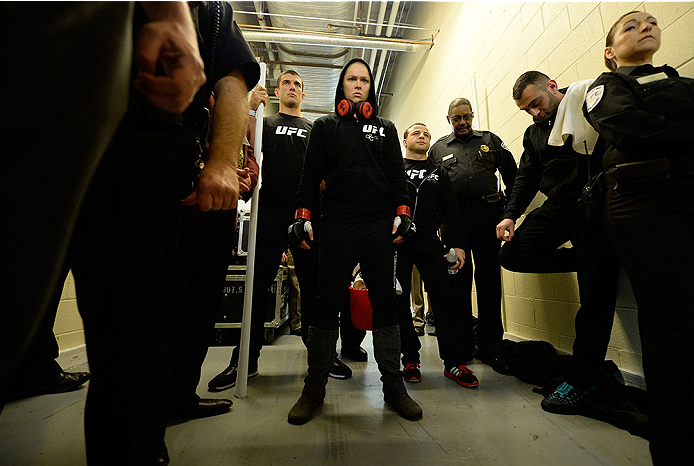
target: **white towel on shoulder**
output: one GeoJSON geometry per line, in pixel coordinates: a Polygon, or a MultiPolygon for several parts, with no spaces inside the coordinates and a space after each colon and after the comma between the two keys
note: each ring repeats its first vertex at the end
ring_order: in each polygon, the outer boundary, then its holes
{"type": "Polygon", "coordinates": [[[548,138],[548,144],[554,146],[563,146],[569,135],[573,136],[572,144],[574,151],[585,155],[586,150],[583,142],[585,139],[588,151],[591,155],[598,137],[597,133],[584,117],[582,109],[589,86],[593,83],[593,79],[588,80],[580,81],[570,84],[565,95],[559,105],[553,127],[548,138]]]}

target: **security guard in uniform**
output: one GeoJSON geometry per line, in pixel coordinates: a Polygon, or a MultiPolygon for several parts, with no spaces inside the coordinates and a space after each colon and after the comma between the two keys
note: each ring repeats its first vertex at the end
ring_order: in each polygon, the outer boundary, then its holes
{"type": "MultiPolygon", "coordinates": [[[[470,102],[464,98],[456,98],[450,103],[447,118],[452,128],[452,133],[439,139],[430,149],[430,157],[448,171],[458,198],[459,206],[469,228],[470,248],[465,266],[455,276],[455,286],[460,296],[468,344],[466,350],[472,355],[474,347],[471,322],[472,309],[470,296],[472,287],[473,265],[470,256],[476,261],[474,272],[477,292],[478,320],[476,336],[478,349],[476,356],[498,372],[507,374],[511,371],[501,357],[501,344],[504,330],[501,319],[501,282],[498,255],[501,243],[496,237],[495,228],[504,211],[505,196],[500,187],[497,171],[501,174],[508,193],[512,190],[517,168],[514,157],[499,137],[491,132],[473,130],[472,123],[474,116],[470,102]]],[[[447,235],[445,227],[443,233],[445,243],[447,235]]]]}
{"type": "Polygon", "coordinates": [[[694,344],[692,340],[694,325],[691,302],[691,271],[694,255],[691,244],[694,239],[694,205],[691,199],[694,173],[694,79],[682,77],[671,66],[653,66],[653,56],[661,46],[661,33],[656,17],[646,12],[633,11],[624,15],[615,22],[607,35],[604,52],[605,64],[610,69],[595,80],[586,96],[583,112],[590,123],[606,142],[606,151],[602,160],[605,170],[596,184],[603,189],[604,227],[610,242],[628,274],[637,304],[644,372],[650,404],[648,417],[650,447],[653,465],[677,464],[689,451],[694,428],[691,422],[694,412],[694,344]]]}

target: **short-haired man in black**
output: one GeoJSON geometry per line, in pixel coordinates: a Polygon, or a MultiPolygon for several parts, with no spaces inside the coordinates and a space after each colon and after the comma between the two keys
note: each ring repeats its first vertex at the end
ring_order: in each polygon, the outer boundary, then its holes
{"type": "Polygon", "coordinates": [[[328,375],[333,363],[333,355],[338,333],[339,312],[344,308],[344,300],[354,267],[359,262],[373,311],[374,355],[380,371],[385,401],[406,419],[414,420],[422,418],[422,409],[408,396],[400,371],[400,339],[394,287],[394,244],[402,241],[411,228],[411,206],[407,188],[397,130],[392,122],[376,115],[378,111],[373,77],[367,63],[357,58],[347,63],[342,71],[335,96],[335,113],[324,116],[315,121],[310,138],[296,202],[296,219],[290,231],[290,238],[305,248],[311,247],[312,232],[311,222],[321,222],[319,265],[320,282],[313,318],[308,337],[308,373],[301,396],[289,412],[288,421],[293,424],[303,424],[309,420],[323,402],[328,375]],[[322,216],[318,218],[313,212],[320,207],[322,216]],[[320,186],[324,179],[325,185],[321,199],[320,186]]]}
{"type": "MultiPolygon", "coordinates": [[[[478,349],[475,356],[498,372],[508,374],[510,369],[502,357],[502,341],[504,330],[501,318],[501,279],[498,254],[501,243],[495,236],[495,227],[504,212],[504,195],[501,191],[497,171],[503,179],[508,194],[512,189],[517,169],[513,155],[498,136],[489,131],[474,130],[472,126],[474,115],[470,102],[464,98],[456,98],[449,105],[447,119],[453,129],[450,134],[439,139],[432,147],[429,156],[448,171],[458,198],[458,203],[469,230],[469,250],[467,263],[455,277],[455,285],[461,301],[466,339],[466,350],[471,359],[474,349],[471,320],[472,316],[472,305],[470,297],[472,291],[473,263],[478,305],[477,342],[478,349]]],[[[444,228],[444,242],[449,242],[444,228]]],[[[435,320],[438,311],[434,305],[435,320]]]]}
{"type": "Polygon", "coordinates": [[[446,170],[427,157],[431,136],[426,126],[421,123],[414,123],[405,130],[403,144],[406,149],[404,163],[410,196],[415,207],[411,215],[418,229],[404,242],[397,245],[397,276],[402,288],[402,294],[397,297],[401,340],[404,381],[419,382],[421,378],[419,350],[421,345],[414,326],[410,309],[410,296],[412,269],[415,264],[425,283],[436,314],[439,354],[444,363],[444,375],[464,387],[475,387],[479,385],[478,379],[465,365],[466,357],[462,340],[460,318],[451,279],[447,271],[446,250],[438,236],[438,213],[444,218],[453,237],[453,246],[457,261],[451,268],[454,272],[462,268],[465,262],[466,233],[453,186],[446,170]]]}
{"type": "Polygon", "coordinates": [[[497,237],[505,242],[499,253],[501,266],[514,272],[537,273],[557,273],[577,271],[581,307],[575,318],[576,337],[573,349],[573,369],[567,380],[543,400],[542,407],[548,411],[568,414],[581,412],[585,395],[596,384],[599,366],[604,360],[610,338],[615,306],[617,281],[620,265],[601,229],[599,220],[589,217],[589,210],[579,202],[582,190],[589,178],[589,161],[601,152],[597,134],[582,116],[582,107],[589,81],[580,81],[560,90],[556,82],[538,71],[527,71],[518,78],[513,89],[513,97],[517,106],[532,116],[534,123],[526,129],[523,141],[524,150],[515,184],[502,221],[497,226],[497,237]],[[515,230],[515,221],[523,214],[538,191],[548,196],[542,205],[527,214],[520,227],[515,230]],[[559,248],[569,240],[573,248],[559,248]]]}
{"type": "MultiPolygon", "coordinates": [[[[262,183],[259,194],[258,219],[257,226],[250,347],[248,377],[258,376],[258,361],[263,343],[265,318],[267,314],[267,290],[275,279],[282,255],[287,247],[287,229],[294,219],[294,196],[299,184],[304,158],[312,123],[301,115],[301,103],[305,97],[303,80],[295,70],[285,70],[277,79],[275,94],[279,99],[279,112],[263,119],[263,142],[262,183]]],[[[301,290],[302,324],[302,338],[306,341],[318,280],[318,249],[306,250],[290,244],[295,267],[301,290]]],[[[229,366],[207,383],[210,391],[220,391],[236,386],[239,351],[238,346],[233,349],[229,366]]],[[[249,111],[251,126],[255,128],[256,111],[261,102],[267,103],[267,91],[259,85],[252,92],[249,111]]],[[[334,378],[349,378],[352,370],[336,358],[331,373],[334,378]]]]}

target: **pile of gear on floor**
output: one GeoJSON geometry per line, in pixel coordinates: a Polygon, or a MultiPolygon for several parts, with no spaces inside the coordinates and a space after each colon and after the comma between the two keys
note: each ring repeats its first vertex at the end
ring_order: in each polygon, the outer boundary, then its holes
{"type": "MultiPolygon", "coordinates": [[[[582,403],[574,413],[606,422],[626,430],[632,434],[647,439],[648,405],[646,391],[636,387],[626,385],[623,377],[616,364],[609,360],[603,363],[600,372],[600,379],[593,389],[588,390],[582,403]]],[[[548,395],[565,382],[570,369],[572,356],[559,354],[552,344],[545,341],[526,341],[518,342],[503,340],[503,356],[513,371],[513,375],[522,381],[537,386],[533,391],[544,396],[548,395]]]]}

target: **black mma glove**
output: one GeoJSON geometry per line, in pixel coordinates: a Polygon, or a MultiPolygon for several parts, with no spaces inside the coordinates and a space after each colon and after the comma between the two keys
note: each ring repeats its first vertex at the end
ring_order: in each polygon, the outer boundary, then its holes
{"type": "Polygon", "coordinates": [[[402,237],[404,241],[411,233],[416,232],[416,227],[412,221],[409,207],[405,205],[402,205],[397,208],[396,212],[396,216],[394,220],[393,225],[396,230],[394,234],[394,239],[398,237],[402,237]]]}
{"type": "Polygon", "coordinates": [[[303,209],[297,209],[295,216],[295,220],[293,224],[289,226],[288,233],[288,240],[290,245],[295,246],[299,246],[304,242],[308,243],[311,239],[309,235],[313,230],[310,220],[311,210],[301,208],[303,209]]]}

